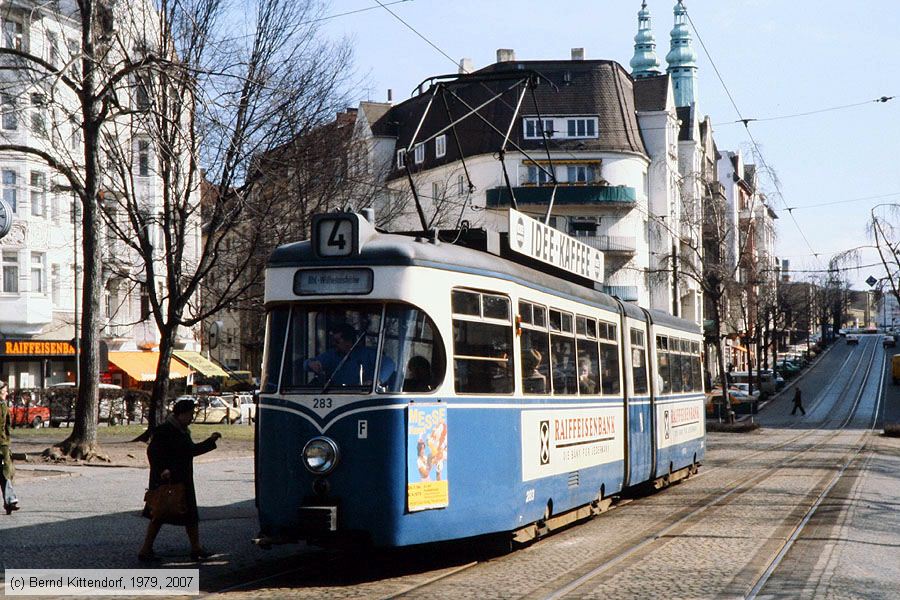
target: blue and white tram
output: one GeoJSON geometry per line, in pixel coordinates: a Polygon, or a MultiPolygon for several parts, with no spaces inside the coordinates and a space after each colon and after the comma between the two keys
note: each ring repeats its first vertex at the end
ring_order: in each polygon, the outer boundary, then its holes
{"type": "Polygon", "coordinates": [[[315,219],[312,240],[279,247],[269,260],[266,276],[267,329],[257,435],[256,482],[262,545],[361,533],[376,545],[403,546],[507,531],[524,541],[552,527],[599,511],[627,487],[655,483],[658,487],[694,472],[704,457],[705,436],[699,329],[695,324],[631,305],[586,287],[485,251],[418,237],[377,233],[361,216],[342,212],[315,219]]]}

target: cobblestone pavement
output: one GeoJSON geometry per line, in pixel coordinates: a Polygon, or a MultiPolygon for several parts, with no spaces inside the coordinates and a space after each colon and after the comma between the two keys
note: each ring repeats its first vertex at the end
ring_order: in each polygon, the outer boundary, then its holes
{"type": "MultiPolygon", "coordinates": [[[[383,598],[401,595],[416,598],[546,598],[563,589],[565,598],[695,598],[744,597],[767,567],[811,505],[864,436],[868,418],[876,407],[877,381],[868,383],[850,428],[840,429],[856,397],[845,387],[861,357],[875,349],[874,340],[864,340],[858,348],[835,345],[802,380],[807,417],[790,416],[790,392],[775,400],[759,415],[764,428],[747,434],[710,433],[707,460],[699,475],[660,493],[634,499],[599,517],[507,555],[480,542],[359,555],[293,546],[262,552],[248,542],[256,532],[251,459],[205,463],[196,467],[204,543],[222,554],[201,568],[201,590],[228,598],[383,598]],[[596,575],[569,589],[565,585],[596,570],[596,575]]],[[[758,597],[892,598],[900,596],[900,480],[900,440],[868,436],[868,444],[832,490],[758,597]]],[[[139,567],[134,557],[147,522],[136,516],[146,478],[145,469],[63,468],[73,476],[29,479],[19,486],[26,508],[10,519],[0,516],[0,563],[4,567],[139,567]]],[[[189,566],[184,531],[165,527],[157,546],[171,566],[189,566]]],[[[900,400],[899,386],[888,389],[888,401],[900,400]]]]}

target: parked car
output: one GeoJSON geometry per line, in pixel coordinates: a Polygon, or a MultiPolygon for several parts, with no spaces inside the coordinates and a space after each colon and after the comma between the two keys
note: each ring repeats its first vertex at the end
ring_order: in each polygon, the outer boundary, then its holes
{"type": "Polygon", "coordinates": [[[255,422],[256,418],[256,411],[257,407],[253,395],[249,393],[239,393],[234,396],[239,403],[241,416],[240,421],[245,424],[251,424],[255,422]]]}
{"type": "MultiPolygon", "coordinates": [[[[754,386],[754,390],[760,390],[769,393],[775,392],[776,388],[775,379],[770,371],[754,371],[752,374],[752,379],[754,386]]],[[[748,384],[750,379],[750,374],[745,371],[737,371],[729,374],[729,381],[735,384],[748,384]]]]}
{"type": "Polygon", "coordinates": [[[30,398],[22,398],[20,397],[15,399],[10,407],[10,414],[13,427],[29,426],[34,428],[38,428],[50,421],[50,411],[49,407],[32,403],[30,398]]]}
{"type": "Polygon", "coordinates": [[[882,340],[883,347],[896,347],[896,338],[892,335],[885,335],[882,340]]]}
{"type": "MultiPolygon", "coordinates": [[[[59,427],[61,423],[70,421],[74,419],[74,408],[77,389],[74,382],[62,382],[48,386],[51,391],[49,403],[50,416],[48,421],[52,427],[59,427]]],[[[111,426],[120,424],[126,420],[126,410],[123,391],[120,385],[104,383],[99,383],[100,401],[98,413],[98,422],[107,422],[111,426]]]]}
{"type": "Polygon", "coordinates": [[[199,399],[195,412],[194,422],[199,423],[217,423],[228,424],[236,422],[240,419],[240,409],[226,403],[226,400],[220,396],[207,396],[199,399]]]}

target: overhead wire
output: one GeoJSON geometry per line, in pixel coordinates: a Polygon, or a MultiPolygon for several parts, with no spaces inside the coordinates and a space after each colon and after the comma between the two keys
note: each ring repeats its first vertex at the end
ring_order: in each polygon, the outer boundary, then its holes
{"type": "Polygon", "coordinates": [[[749,127],[749,123],[740,110],[717,65],[711,55],[683,0],[679,0],[679,4],[684,10],[688,20],[701,46],[728,98],[744,127],[746,132],[763,167],[770,177],[775,187],[778,197],[786,208],[801,237],[818,262],[819,254],[815,250],[793,213],[793,209],[788,209],[779,181],[774,175],[749,127]]]}

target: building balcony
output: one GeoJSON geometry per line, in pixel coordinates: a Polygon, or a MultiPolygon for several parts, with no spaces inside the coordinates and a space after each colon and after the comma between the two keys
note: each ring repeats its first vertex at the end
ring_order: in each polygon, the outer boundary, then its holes
{"type": "Polygon", "coordinates": [[[576,238],[580,242],[597,249],[605,253],[633,256],[637,253],[636,237],[598,235],[596,236],[580,236],[576,238]]]}
{"type": "MultiPolygon", "coordinates": [[[[569,206],[574,205],[624,209],[632,209],[636,204],[636,188],[622,186],[581,185],[560,185],[557,189],[553,205],[560,206],[569,206]]],[[[512,188],[518,205],[548,205],[553,191],[553,186],[522,186],[512,188]]],[[[506,187],[496,187],[486,190],[486,202],[487,208],[506,208],[510,206],[510,193],[506,187]]]]}

